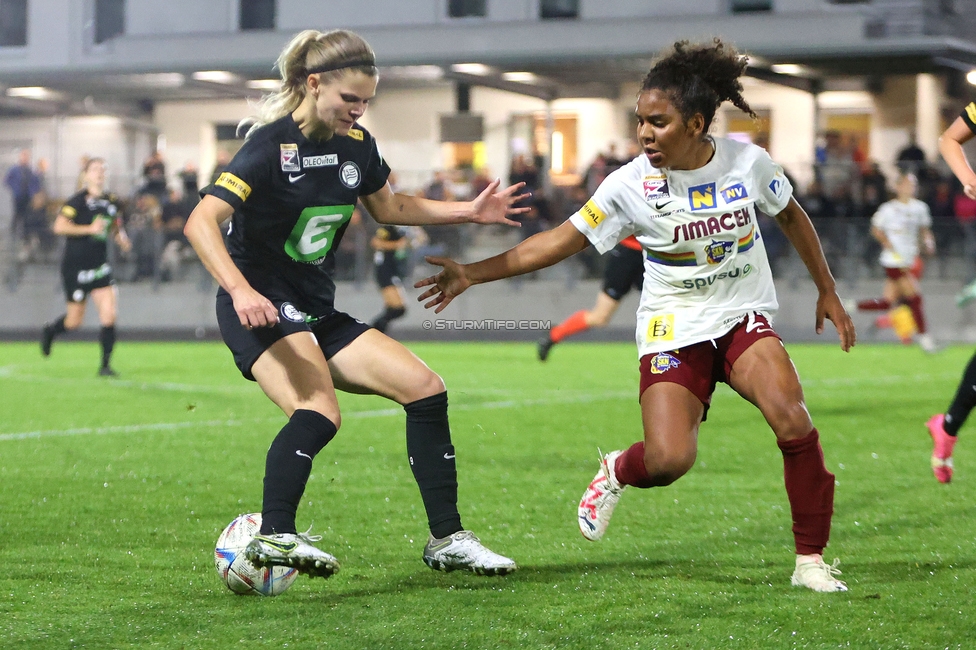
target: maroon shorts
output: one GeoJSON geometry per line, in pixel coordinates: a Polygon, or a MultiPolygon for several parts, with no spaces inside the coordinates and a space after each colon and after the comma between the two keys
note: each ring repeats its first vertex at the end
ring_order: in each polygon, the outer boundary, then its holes
{"type": "Polygon", "coordinates": [[[908,269],[900,268],[884,267],[887,278],[896,281],[899,279],[908,275],[908,269]]]}
{"type": "Polygon", "coordinates": [[[640,359],[640,396],[651,385],[663,382],[675,383],[683,386],[693,393],[707,408],[717,382],[728,383],[732,366],[745,350],[758,340],[768,337],[780,338],[763,315],[754,313],[746,317],[730,331],[718,339],[700,342],[673,351],[648,354],[640,359]]]}

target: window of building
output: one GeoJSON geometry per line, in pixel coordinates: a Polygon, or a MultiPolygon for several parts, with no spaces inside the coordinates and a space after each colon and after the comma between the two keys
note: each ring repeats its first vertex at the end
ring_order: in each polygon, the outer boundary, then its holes
{"type": "Polygon", "coordinates": [[[540,0],[540,19],[563,19],[567,18],[574,19],[579,17],[579,0],[540,0]]]}
{"type": "Polygon", "coordinates": [[[125,0],[95,0],[95,24],[94,43],[99,44],[125,33],[125,0]]]}
{"type": "Polygon", "coordinates": [[[239,7],[239,27],[241,31],[252,30],[271,30],[275,29],[276,16],[276,0],[240,0],[239,7]]]}
{"type": "Polygon", "coordinates": [[[480,17],[486,17],[487,13],[487,0],[448,0],[448,17],[453,18],[480,17]]]}
{"type": "Polygon", "coordinates": [[[773,11],[773,0],[730,0],[730,9],[732,13],[767,12],[773,11]]]}
{"type": "Polygon", "coordinates": [[[27,0],[0,0],[0,46],[9,46],[14,47],[27,45],[27,0]]]}

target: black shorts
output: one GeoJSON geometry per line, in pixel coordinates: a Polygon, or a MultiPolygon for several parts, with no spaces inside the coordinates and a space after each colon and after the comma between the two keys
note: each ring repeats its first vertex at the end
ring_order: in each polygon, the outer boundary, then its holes
{"type": "Polygon", "coordinates": [[[251,369],[256,360],[273,344],[284,337],[297,332],[310,331],[315,337],[327,361],[371,327],[343,312],[334,311],[312,322],[307,322],[302,314],[289,301],[267,296],[279,311],[279,323],[272,327],[265,327],[248,330],[242,326],[229,294],[222,290],[217,293],[216,312],[219,327],[223,340],[232,353],[236,365],[246,379],[254,381],[251,369]]]}
{"type": "Polygon", "coordinates": [[[69,266],[61,267],[62,280],[66,301],[70,302],[81,303],[85,301],[92,290],[113,285],[115,284],[111,267],[106,263],[94,269],[85,269],[69,266]]]}
{"type": "Polygon", "coordinates": [[[615,300],[619,301],[633,288],[642,290],[644,267],[644,257],[642,251],[631,249],[621,245],[617,245],[608,253],[609,257],[604,274],[603,292],[615,300]]]}
{"type": "Polygon", "coordinates": [[[384,260],[375,264],[375,278],[380,288],[385,288],[391,286],[401,286],[404,273],[402,261],[397,259],[390,255],[384,260]]]}

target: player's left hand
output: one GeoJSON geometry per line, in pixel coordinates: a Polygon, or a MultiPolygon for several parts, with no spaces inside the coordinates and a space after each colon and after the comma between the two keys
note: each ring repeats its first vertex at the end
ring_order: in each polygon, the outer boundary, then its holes
{"type": "Polygon", "coordinates": [[[520,223],[509,218],[511,216],[525,213],[529,211],[530,207],[514,207],[514,204],[530,197],[530,193],[515,194],[525,187],[525,182],[517,183],[497,192],[501,179],[496,179],[477,197],[471,203],[472,215],[470,219],[471,223],[486,224],[504,224],[516,226],[520,226],[520,223]]]}
{"type": "Polygon", "coordinates": [[[856,344],[856,331],[852,320],[843,305],[841,300],[836,291],[820,294],[817,302],[816,311],[816,334],[822,334],[824,327],[824,318],[829,319],[834,325],[838,333],[842,350],[846,352],[856,344]]]}
{"type": "Polygon", "coordinates": [[[442,271],[436,275],[425,278],[415,283],[414,288],[431,287],[418,297],[418,301],[430,300],[423,305],[426,310],[436,306],[434,313],[439,313],[448,306],[453,299],[465,291],[472,284],[466,275],[463,266],[448,258],[433,257],[427,256],[426,261],[430,264],[442,267],[442,271]]]}

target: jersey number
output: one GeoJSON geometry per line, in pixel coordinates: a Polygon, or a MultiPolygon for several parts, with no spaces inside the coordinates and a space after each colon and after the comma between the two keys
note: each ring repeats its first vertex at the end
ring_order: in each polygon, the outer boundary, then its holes
{"type": "Polygon", "coordinates": [[[289,256],[299,262],[312,262],[322,258],[330,251],[336,234],[351,217],[354,209],[352,205],[344,206],[323,206],[311,207],[304,209],[285,243],[284,249],[289,256]]]}

